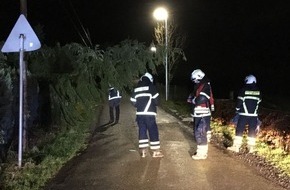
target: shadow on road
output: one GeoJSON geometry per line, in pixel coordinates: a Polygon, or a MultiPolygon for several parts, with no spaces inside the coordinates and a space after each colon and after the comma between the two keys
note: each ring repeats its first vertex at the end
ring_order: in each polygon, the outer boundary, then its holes
{"type": "Polygon", "coordinates": [[[106,123],[100,126],[96,127],[96,130],[95,128],[94,133],[100,132],[104,132],[110,128],[111,127],[117,124],[118,123],[107,122],[109,123],[106,123]]]}

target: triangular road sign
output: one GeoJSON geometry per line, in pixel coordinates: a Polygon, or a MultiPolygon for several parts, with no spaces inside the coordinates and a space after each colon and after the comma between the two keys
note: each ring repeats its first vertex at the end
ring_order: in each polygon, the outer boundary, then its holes
{"type": "Polygon", "coordinates": [[[26,18],[23,14],[21,14],[13,28],[3,47],[1,51],[4,52],[19,52],[20,48],[20,35],[23,34],[24,36],[24,51],[33,51],[39,49],[41,46],[40,42],[38,38],[34,32],[32,28],[28,22],[26,18]]]}

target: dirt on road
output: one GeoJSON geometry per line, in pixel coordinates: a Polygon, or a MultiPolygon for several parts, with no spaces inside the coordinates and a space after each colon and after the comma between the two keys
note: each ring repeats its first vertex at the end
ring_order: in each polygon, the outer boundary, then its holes
{"type": "Polygon", "coordinates": [[[50,181],[44,189],[49,190],[128,190],[136,189],[147,190],[188,190],[192,189],[201,190],[223,190],[227,189],[242,190],[255,190],[259,189],[268,190],[282,190],[285,189],[275,183],[266,179],[250,166],[239,160],[229,152],[217,148],[211,144],[209,146],[209,155],[207,159],[198,161],[193,160],[191,156],[195,150],[196,145],[193,139],[192,129],[182,123],[174,117],[168,114],[160,108],[158,110],[157,122],[159,127],[161,146],[165,158],[153,158],[149,155],[145,158],[141,158],[138,149],[138,128],[135,122],[135,110],[129,101],[123,101],[121,105],[121,113],[120,122],[113,126],[103,126],[109,120],[107,108],[105,108],[88,147],[83,153],[73,159],[65,165],[55,178],[50,181]]]}

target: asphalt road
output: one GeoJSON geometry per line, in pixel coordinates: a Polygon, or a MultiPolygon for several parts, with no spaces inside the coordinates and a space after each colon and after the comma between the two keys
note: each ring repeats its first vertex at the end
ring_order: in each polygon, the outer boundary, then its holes
{"type": "Polygon", "coordinates": [[[110,127],[103,126],[109,119],[108,107],[104,109],[95,133],[87,149],[80,155],[71,160],[45,188],[47,190],[133,190],[193,190],[282,190],[285,189],[277,185],[261,176],[253,169],[245,163],[237,159],[228,152],[224,152],[210,144],[209,147],[209,155],[207,159],[197,161],[192,159],[191,156],[195,148],[195,144],[193,140],[192,129],[186,126],[176,119],[159,108],[157,119],[160,134],[161,148],[165,156],[164,158],[152,158],[150,155],[145,158],[141,158],[138,151],[138,128],[135,122],[135,109],[126,98],[122,98],[120,123],[110,127]]]}

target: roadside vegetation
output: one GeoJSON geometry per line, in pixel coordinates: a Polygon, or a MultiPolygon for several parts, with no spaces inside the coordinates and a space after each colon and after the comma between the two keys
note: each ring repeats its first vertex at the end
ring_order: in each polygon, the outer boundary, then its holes
{"type": "MultiPolygon", "coordinates": [[[[136,81],[146,72],[150,72],[155,76],[165,75],[163,62],[166,53],[169,61],[169,77],[170,81],[179,60],[186,60],[183,50],[184,35],[179,33],[176,26],[169,22],[168,33],[168,44],[165,48],[164,39],[161,33],[165,31],[164,25],[156,25],[154,41],[157,51],[153,53],[148,46],[135,40],[127,39],[115,45],[101,49],[99,45],[93,45],[87,34],[81,37],[84,44],[72,43],[63,45],[57,44],[53,47],[49,47],[42,43],[42,47],[38,50],[33,52],[25,52],[25,75],[23,82],[24,95],[23,126],[23,155],[21,167],[17,164],[18,150],[19,102],[19,58],[18,53],[10,53],[4,54],[0,52],[0,189],[11,190],[37,190],[42,188],[48,180],[54,176],[65,163],[85,148],[93,127],[93,122],[97,120],[98,113],[107,97],[108,86],[112,85],[124,93],[131,92],[136,81]],[[89,40],[88,44],[85,39],[89,40]]],[[[36,28],[40,40],[44,41],[44,34],[41,28],[36,28]]],[[[3,46],[4,42],[0,42],[0,46],[3,46]]]]}
{"type": "Polygon", "coordinates": [[[12,155],[11,155],[6,159],[10,160],[6,163],[1,165],[1,187],[4,189],[20,189],[38,189],[44,185],[46,181],[56,174],[65,163],[80,152],[86,148],[86,141],[89,136],[88,127],[92,124],[87,122],[83,122],[76,125],[76,126],[67,130],[63,130],[62,132],[45,134],[34,134],[43,138],[36,143],[32,149],[24,154],[23,165],[20,169],[16,165],[16,155],[11,151],[12,155]]]}
{"type": "Polygon", "coordinates": [[[162,54],[152,54],[148,47],[136,41],[126,40],[117,45],[101,50],[98,45],[94,49],[74,43],[62,46],[58,44],[52,48],[44,46],[40,50],[25,55],[28,63],[27,74],[27,88],[25,99],[26,103],[24,113],[25,123],[23,139],[23,155],[21,167],[19,166],[18,151],[18,94],[18,55],[14,53],[4,54],[0,53],[0,154],[0,189],[11,190],[37,190],[42,188],[48,180],[54,176],[66,162],[86,148],[87,143],[100,111],[107,97],[107,92],[109,85],[113,85],[125,93],[135,85],[134,81],[138,80],[147,70],[156,74],[156,66],[161,63],[162,54]]]}
{"type": "MultiPolygon", "coordinates": [[[[246,138],[244,138],[240,153],[233,153],[238,159],[242,159],[249,164],[253,165],[263,175],[270,180],[274,181],[285,188],[290,188],[290,182],[289,184],[290,174],[290,132],[288,112],[289,109],[284,105],[283,108],[283,112],[279,109],[275,110],[262,107],[261,112],[260,119],[262,122],[259,133],[257,135],[256,153],[252,154],[248,153],[246,143],[246,138]]],[[[225,150],[228,147],[232,145],[235,132],[235,126],[230,122],[234,115],[234,100],[216,100],[216,110],[213,114],[211,126],[212,130],[212,142],[218,147],[225,150]]],[[[162,100],[162,108],[175,115],[180,119],[190,117],[192,107],[185,101],[174,101],[170,100],[168,101],[162,100]]],[[[192,127],[192,123],[187,122],[188,126],[192,127]]],[[[274,104],[279,107],[279,103],[274,104]]],[[[268,106],[270,103],[266,103],[268,106]]]]}

